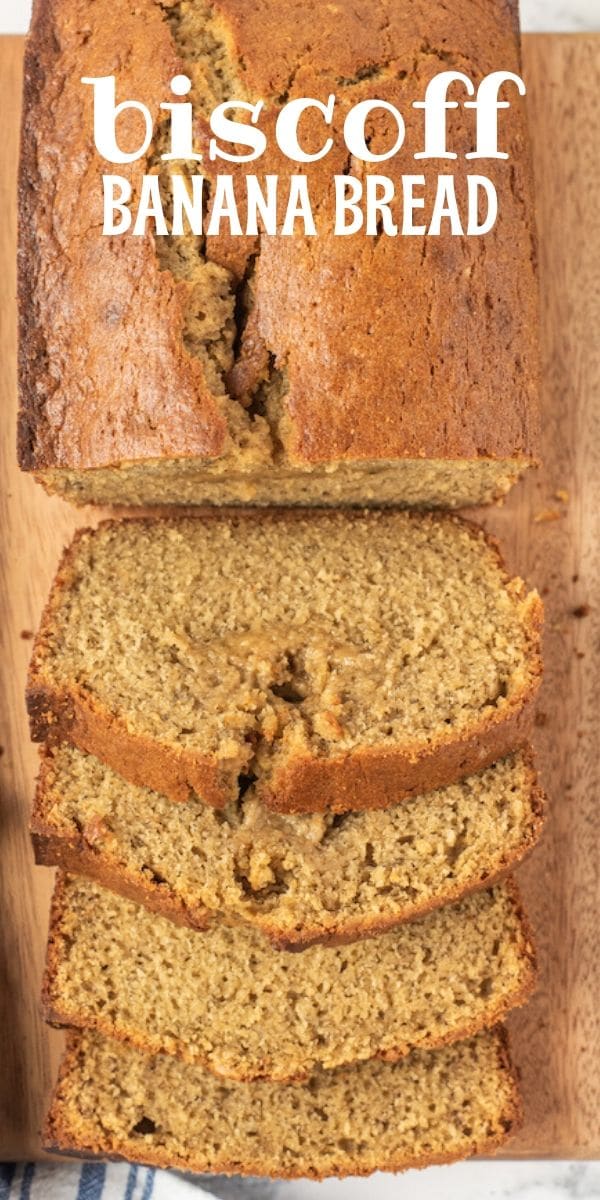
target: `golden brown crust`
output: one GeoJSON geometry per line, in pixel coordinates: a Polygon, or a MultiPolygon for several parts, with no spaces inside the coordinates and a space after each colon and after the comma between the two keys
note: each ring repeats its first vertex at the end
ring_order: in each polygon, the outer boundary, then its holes
{"type": "MultiPolygon", "coordinates": [[[[337,757],[294,757],[275,767],[269,778],[257,780],[256,795],[266,807],[282,812],[359,811],[385,807],[450,784],[529,744],[533,727],[535,698],[542,679],[541,638],[544,605],[536,591],[527,595],[524,624],[528,653],[528,678],[499,709],[490,709],[471,725],[470,731],[431,738],[426,744],[357,748],[337,757]]],[[[135,785],[148,787],[176,802],[187,801],[192,794],[218,809],[230,802],[236,781],[231,766],[227,771],[217,759],[137,733],[89,693],[76,686],[59,688],[44,679],[44,660],[53,635],[54,612],[60,607],[62,591],[68,587],[80,540],[89,530],[80,528],[64,552],[35,638],[26,692],[32,740],[54,744],[67,740],[80,750],[92,754],[135,785]]],[[[508,576],[497,541],[471,522],[447,515],[445,519],[484,539],[496,557],[506,585],[523,600],[526,594],[524,583],[508,576]]],[[[303,517],[298,511],[274,510],[266,517],[263,510],[247,511],[243,519],[292,522],[303,517]]],[[[202,515],[202,520],[222,520],[227,510],[202,515]]],[[[153,524],[153,517],[127,518],[143,525],[153,524]]],[[[107,520],[104,527],[122,522],[107,520]]],[[[414,513],[411,519],[427,519],[414,513]]]]}
{"type": "MultiPolygon", "coordinates": [[[[453,741],[433,742],[425,749],[364,747],[337,758],[297,758],[275,773],[269,783],[257,783],[256,794],[268,809],[290,813],[331,811],[337,813],[384,808],[447,785],[483,769],[529,742],[533,728],[535,701],[541,675],[533,688],[514,702],[507,717],[499,714],[481,720],[470,734],[453,741]]],[[[231,799],[231,777],[221,777],[216,763],[203,756],[165,745],[127,729],[126,725],[86,694],[33,686],[26,689],[32,740],[54,744],[66,740],[82,751],[93,754],[133,784],[148,787],[176,802],[186,802],[193,794],[215,808],[224,808],[231,799]]]]}
{"type": "MultiPolygon", "coordinates": [[[[166,1054],[199,1067],[216,1076],[242,1083],[262,1080],[288,1084],[305,1082],[310,1078],[311,1070],[285,1075],[270,1072],[266,1060],[253,1070],[217,1069],[211,1059],[199,1053],[193,1055],[173,1039],[165,1047],[151,1031],[117,1024],[100,1013],[92,1020],[84,1013],[62,1010],[56,984],[62,949],[61,927],[67,905],[67,876],[59,873],[56,881],[51,904],[46,961],[41,994],[42,1013],[46,1021],[54,1026],[92,1030],[108,1038],[129,1045],[147,1055],[166,1054]]],[[[525,1004],[534,990],[537,979],[537,962],[530,923],[524,912],[516,882],[510,877],[505,886],[512,896],[521,934],[521,951],[523,958],[523,976],[519,984],[476,1019],[465,1021],[464,1025],[442,1036],[430,1036],[419,1041],[419,1050],[434,1050],[469,1038],[500,1023],[510,1011],[525,1004]]],[[[371,1057],[394,1063],[407,1056],[415,1048],[411,1042],[404,1042],[397,1047],[376,1053],[371,1057]]]]}
{"type": "Polygon", "coordinates": [[[193,793],[214,808],[223,808],[230,799],[231,778],[222,779],[216,762],[207,757],[157,742],[150,737],[133,732],[104,706],[82,691],[72,690],[55,691],[43,686],[28,686],[26,695],[32,741],[47,741],[52,744],[67,740],[79,749],[96,756],[131,782],[139,786],[149,786],[175,802],[186,802],[193,793]]]}
{"type": "Polygon", "coordinates": [[[165,1169],[173,1168],[198,1173],[216,1173],[227,1176],[246,1176],[290,1180],[300,1178],[320,1182],[327,1178],[366,1177],[380,1171],[397,1174],[408,1170],[447,1165],[472,1157],[492,1157],[513,1137],[522,1123],[522,1115],[517,1101],[513,1116],[506,1114],[506,1130],[471,1145],[462,1153],[454,1155],[432,1155],[428,1157],[397,1159],[382,1162],[377,1168],[366,1167],[356,1160],[341,1160],[333,1169],[321,1174],[308,1163],[298,1168],[298,1175],[283,1171],[277,1163],[267,1164],[258,1158],[252,1163],[245,1163],[241,1172],[239,1164],[225,1160],[209,1171],[206,1164],[199,1160],[179,1159],[175,1161],[164,1153],[156,1153],[151,1156],[133,1152],[129,1143],[122,1154],[86,1148],[76,1148],[68,1131],[68,1126],[50,1114],[43,1131],[43,1148],[47,1153],[79,1159],[118,1162],[133,1162],[165,1169]]]}
{"type": "MultiPolygon", "coordinates": [[[[49,942],[42,996],[42,1014],[46,1022],[56,1028],[91,1030],[150,1056],[167,1053],[165,1047],[142,1031],[126,1030],[100,1015],[92,1021],[83,1014],[66,1013],[60,1009],[60,1004],[52,1000],[52,983],[54,971],[55,953],[51,937],[49,942]]],[[[494,1026],[514,1009],[522,1006],[530,999],[536,984],[535,956],[531,951],[529,973],[523,984],[479,1020],[467,1021],[460,1029],[440,1037],[424,1038],[419,1044],[419,1049],[436,1050],[467,1039],[494,1026]]],[[[191,1057],[179,1049],[168,1050],[169,1055],[202,1068],[215,1076],[239,1083],[260,1082],[275,1082],[279,1084],[302,1084],[310,1079],[310,1071],[300,1072],[284,1076],[278,1072],[274,1077],[267,1068],[255,1071],[217,1070],[208,1058],[191,1057]]],[[[409,1055],[414,1047],[408,1042],[397,1047],[374,1054],[373,1058],[391,1063],[398,1062],[409,1055]]]]}
{"type": "MultiPolygon", "coordinates": [[[[200,1159],[176,1158],[154,1147],[149,1155],[147,1143],[138,1148],[131,1138],[121,1147],[116,1139],[105,1138],[82,1145],[76,1141],[65,1114],[61,1114],[60,1093],[61,1085],[76,1068],[79,1040],[77,1032],[70,1032],[67,1039],[67,1048],[60,1067],[56,1090],[42,1130],[43,1147],[47,1152],[142,1163],[163,1168],[177,1168],[200,1173],[208,1171],[221,1174],[240,1174],[287,1179],[306,1178],[318,1181],[325,1178],[308,1159],[298,1164],[297,1173],[285,1172],[278,1163],[257,1158],[240,1169],[240,1164],[230,1162],[224,1157],[221,1162],[208,1164],[200,1159]]],[[[523,1108],[515,1071],[511,1059],[507,1032],[501,1027],[496,1031],[498,1067],[510,1084],[510,1094],[498,1123],[500,1128],[485,1139],[465,1144],[464,1153],[453,1155],[433,1154],[427,1157],[401,1158],[378,1162],[376,1169],[393,1173],[435,1165],[445,1165],[467,1157],[492,1155],[517,1132],[523,1122],[523,1108]]],[[[374,1170],[347,1154],[327,1173],[337,1177],[370,1175],[374,1170]]]]}
{"type": "Polygon", "coordinates": [[[115,870],[98,855],[82,836],[77,839],[66,839],[42,832],[32,825],[31,836],[36,864],[51,867],[57,867],[71,874],[81,875],[97,882],[111,891],[144,907],[148,910],[169,919],[175,924],[189,927],[201,931],[206,929],[217,915],[204,908],[190,910],[183,901],[171,893],[165,894],[165,889],[126,872],[115,870]]]}
{"type": "Polygon", "coordinates": [[[287,951],[300,951],[313,944],[338,945],[384,933],[405,922],[419,919],[438,908],[489,887],[503,879],[532,851],[541,835],[545,817],[546,800],[531,762],[529,768],[530,796],[532,819],[530,835],[512,854],[506,854],[497,868],[472,879],[467,885],[448,886],[430,901],[383,916],[379,914],[351,920],[340,918],[334,926],[324,930],[318,926],[298,925],[293,930],[279,926],[273,918],[262,916],[258,920],[251,908],[243,915],[231,912],[213,912],[201,906],[191,907],[164,882],[157,883],[142,874],[112,862],[102,850],[88,841],[82,829],[76,837],[60,837],[46,816],[46,780],[48,761],[42,760],[30,826],[36,862],[40,865],[60,868],[70,873],[86,876],[112,891],[180,925],[203,931],[216,919],[232,924],[247,923],[260,930],[275,948],[287,951]]]}
{"type": "MultiPolygon", "coordinates": [[[[298,1174],[284,1171],[276,1162],[268,1163],[258,1158],[251,1163],[245,1163],[241,1172],[239,1164],[224,1160],[209,1170],[220,1175],[261,1177],[288,1180],[303,1178],[318,1182],[327,1178],[366,1177],[380,1171],[397,1174],[412,1169],[424,1169],[428,1167],[449,1165],[467,1158],[494,1156],[518,1132],[523,1120],[518,1093],[515,1089],[514,1109],[506,1109],[505,1128],[487,1139],[471,1143],[462,1153],[454,1155],[433,1154],[427,1157],[395,1159],[383,1161],[376,1168],[366,1167],[357,1160],[341,1159],[334,1169],[328,1169],[327,1174],[318,1172],[308,1161],[298,1167],[298,1174]]],[[[109,1152],[100,1148],[96,1151],[87,1147],[77,1148],[68,1131],[68,1126],[50,1113],[43,1131],[43,1149],[47,1152],[77,1158],[119,1162],[133,1162],[165,1169],[173,1168],[198,1173],[209,1173],[206,1163],[199,1160],[179,1159],[175,1161],[165,1153],[157,1152],[150,1156],[132,1151],[130,1142],[121,1154],[109,1152]]]]}
{"type": "MultiPolygon", "coordinates": [[[[503,114],[502,134],[511,162],[485,166],[500,194],[500,220],[487,238],[355,237],[320,235],[318,284],[310,238],[264,238],[253,265],[253,311],[240,335],[241,353],[235,368],[252,390],[252,359],[269,357],[288,374],[286,453],[290,463],[419,458],[532,460],[537,438],[537,293],[530,164],[522,102],[511,95],[511,107],[503,114]]],[[[123,0],[37,0],[26,54],[20,192],[21,415],[19,440],[21,464],[26,470],[75,469],[193,457],[205,462],[222,456],[227,438],[224,418],[207,385],[201,362],[185,351],[182,336],[188,289],[158,265],[153,238],[101,236],[100,177],[105,166],[92,150],[90,91],[79,78],[115,72],[115,29],[119,34],[118,95],[141,99],[156,117],[174,72],[185,67],[165,16],[169,6],[145,0],[133,8],[123,0]],[[63,167],[59,187],[53,184],[58,137],[63,167]],[[63,254],[65,241],[78,253],[63,254]]],[[[278,4],[215,0],[229,65],[255,96],[265,98],[273,114],[286,97],[337,94],[341,109],[368,96],[380,96],[407,112],[439,69],[460,69],[477,80],[492,69],[521,70],[514,5],[468,3],[457,18],[449,6],[395,3],[287,6],[284,21],[278,4]]],[[[460,193],[469,167],[463,153],[471,148],[471,124],[461,109],[449,115],[450,136],[459,156],[454,165],[460,193]]],[[[230,266],[237,281],[252,239],[222,237],[208,250],[213,260],[230,266]]],[[[316,193],[348,164],[336,125],[334,152],[313,170],[316,193]]],[[[395,179],[421,143],[421,122],[410,120],[404,153],[382,166],[395,179]]],[[[439,164],[419,164],[427,178],[427,210],[439,164]]],[[[137,184],[148,163],[117,168],[137,184]]],[[[258,170],[286,169],[274,157],[258,170]]]]}
{"type": "Polygon", "coordinates": [[[448,785],[473,773],[479,772],[509,753],[526,745],[532,733],[537,685],[513,700],[508,717],[498,713],[480,720],[470,733],[454,740],[432,741],[426,749],[365,747],[339,758],[309,758],[290,760],[286,767],[274,773],[271,782],[260,789],[260,800],[268,807],[281,812],[341,812],[385,808],[393,804],[448,785]]]}
{"type": "Polygon", "coordinates": [[[35,396],[36,381],[47,376],[47,358],[43,327],[38,317],[36,294],[39,271],[39,257],[37,249],[34,213],[37,178],[37,166],[31,116],[39,110],[44,79],[44,55],[41,47],[48,43],[51,34],[50,15],[50,4],[35,6],[32,16],[30,36],[26,43],[23,74],[22,113],[18,199],[18,309],[19,331],[18,362],[20,389],[20,407],[17,426],[17,448],[19,463],[24,470],[31,470],[35,463],[34,449],[38,420],[41,415],[35,396]]]}
{"type": "MultiPolygon", "coordinates": [[[[356,811],[381,808],[452,783],[478,771],[528,743],[533,729],[535,699],[541,678],[541,665],[528,691],[514,698],[506,717],[503,711],[481,719],[472,732],[453,741],[433,742],[425,749],[364,747],[337,758],[305,758],[292,760],[275,774],[269,784],[257,784],[257,794],[266,807],[282,812],[356,811]]],[[[135,785],[149,787],[176,802],[186,802],[192,793],[215,808],[223,808],[231,800],[230,777],[220,778],[217,764],[203,756],[165,745],[127,729],[126,725],[85,693],[54,690],[31,682],[26,692],[32,740],[56,743],[65,739],[81,750],[94,755],[135,785]]],[[[534,618],[537,630],[541,624],[541,603],[534,618]]]]}
{"type": "MultiPolygon", "coordinates": [[[[86,0],[36,0],[24,65],[24,100],[19,187],[20,412],[18,442],[21,465],[27,471],[50,465],[77,466],[120,460],[177,455],[185,444],[188,454],[212,459],[222,452],[226,432],[225,421],[209,392],[198,362],[184,351],[182,301],[172,275],[159,270],[152,237],[109,238],[102,235],[101,176],[106,167],[93,148],[90,88],[80,84],[81,77],[115,73],[115,29],[119,31],[118,85],[122,95],[142,101],[157,115],[159,101],[169,94],[169,80],[180,66],[158,4],[147,0],[143,17],[125,3],[90,8],[86,0]],[[140,20],[150,53],[134,53],[140,34],[140,20]],[[61,170],[56,170],[56,137],[59,141],[61,170]],[[65,238],[78,252],[65,254],[65,238]]],[[[125,113],[120,134],[126,140],[137,132],[125,113]]],[[[135,179],[135,172],[124,164],[118,173],[135,179]]]]}
{"type": "MultiPolygon", "coordinates": [[[[52,690],[39,680],[47,643],[52,635],[54,612],[59,607],[62,588],[68,587],[71,577],[71,566],[75,559],[81,539],[90,532],[90,527],[81,527],[76,532],[71,543],[64,550],[51,591],[42,614],[39,630],[35,638],[26,691],[26,700],[30,721],[32,741],[47,741],[50,745],[66,739],[81,750],[94,754],[132,782],[142,786],[147,778],[156,780],[155,789],[176,801],[187,801],[191,791],[196,792],[207,803],[219,809],[227,802],[215,762],[203,756],[191,753],[186,754],[133,732],[104,706],[82,690],[72,689],[52,690]]],[[[108,526],[114,523],[109,519],[101,524],[108,526]]],[[[141,518],[144,523],[153,519],[141,518]]]]}

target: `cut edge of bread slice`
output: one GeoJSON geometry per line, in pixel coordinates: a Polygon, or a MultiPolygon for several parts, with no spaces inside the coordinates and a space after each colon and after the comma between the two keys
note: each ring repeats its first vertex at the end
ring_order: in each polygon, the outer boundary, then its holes
{"type": "MultiPolygon", "coordinates": [[[[452,515],[405,513],[408,518],[457,525],[483,542],[496,560],[505,590],[520,610],[519,617],[526,645],[526,668],[501,707],[488,706],[467,728],[393,746],[370,744],[325,756],[294,752],[277,762],[276,754],[269,772],[259,777],[260,798],[265,806],[281,812],[343,812],[384,807],[443,786],[482,769],[528,743],[533,727],[535,700],[542,676],[541,643],[543,604],[536,590],[528,592],[522,579],[508,575],[497,541],[476,525],[452,515]]],[[[58,686],[46,675],[45,662],[53,636],[53,618],[73,577],[78,546],[83,537],[103,529],[126,524],[171,523],[178,518],[131,517],[104,521],[96,530],[80,529],[64,552],[35,639],[28,677],[26,695],[32,739],[38,742],[68,740],[79,749],[96,756],[132,783],[151,788],[178,803],[194,795],[216,808],[222,808],[247,787],[247,760],[224,764],[217,756],[187,749],[132,729],[126,718],[116,714],[74,680],[70,686],[58,686]]],[[[260,520],[293,522],[307,515],[295,510],[235,512],[237,521],[260,520]]],[[[194,520],[224,521],[231,511],[196,513],[194,520]]],[[[349,525],[358,515],[372,519],[374,513],[346,514],[349,525]]],[[[324,515],[322,510],[313,510],[311,516],[324,515]]]]}
{"type": "MultiPolygon", "coordinates": [[[[58,1027],[88,1029],[129,1045],[149,1055],[166,1054],[199,1067],[220,1078],[241,1083],[261,1081],[290,1084],[305,1082],[315,1070],[338,1070],[360,1060],[379,1059],[389,1062],[401,1061],[415,1049],[432,1050],[470,1038],[504,1020],[509,1012],[525,1004],[536,987],[538,972],[532,933],[515,880],[510,876],[489,898],[494,915],[498,905],[512,926],[504,930],[499,942],[506,960],[497,994],[482,991],[479,1011],[462,1018],[446,1019],[427,1032],[405,1026],[396,1042],[383,1029],[377,1038],[364,1032],[364,1013],[356,1029],[350,1028],[348,1045],[322,1036],[302,1043],[302,1034],[293,1050],[269,1040],[257,1042],[251,1028],[247,1047],[225,1014],[226,1035],[217,1026],[208,1034],[212,1051],[173,1027],[163,1028],[155,1012],[147,1025],[142,1014],[132,1016],[127,978],[119,967],[109,987],[114,1008],[107,1008],[101,991],[110,976],[111,963],[102,963],[103,983],[95,996],[92,984],[86,984],[77,1003],[71,956],[82,924],[71,899],[77,904],[77,888],[85,881],[59,873],[52,898],[46,964],[42,990],[42,1007],[45,1020],[58,1027]]],[[[126,959],[136,963],[136,978],[143,977],[154,928],[148,925],[140,946],[136,910],[129,914],[121,900],[106,892],[106,901],[113,904],[115,927],[125,930],[128,917],[135,919],[126,959]]],[[[381,962],[368,958],[371,949],[387,963],[382,976],[384,982],[396,949],[395,932],[356,944],[357,953],[366,959],[360,967],[373,981],[381,962]]],[[[268,974],[276,958],[284,971],[279,980],[281,1004],[286,1002],[286,991],[297,988],[300,1003],[303,988],[312,986],[304,982],[302,955],[291,955],[292,970],[288,975],[284,953],[267,946],[266,967],[268,974]],[[296,968],[302,977],[293,982],[296,968]]],[[[240,947],[235,950],[235,933],[217,948],[220,961],[225,955],[231,962],[231,969],[246,972],[245,962],[256,953],[258,935],[242,930],[240,947]]],[[[346,956],[334,948],[326,949],[317,960],[318,973],[331,974],[328,1003],[335,1004],[335,986],[348,964],[352,978],[352,947],[346,956]]],[[[432,953],[431,921],[446,916],[456,924],[456,938],[475,916],[472,911],[461,911],[460,904],[424,918],[423,936],[426,955],[432,953]]],[[[84,942],[104,900],[101,889],[93,889],[86,899],[84,886],[83,911],[93,902],[91,917],[85,923],[84,942]]],[[[191,939],[198,939],[197,956],[203,955],[202,938],[210,938],[207,950],[210,962],[216,953],[211,935],[191,932],[191,939]]],[[[171,941],[168,956],[170,968],[177,960],[178,946],[171,941]]],[[[273,1003],[277,1003],[278,973],[273,972],[273,1003]]],[[[84,972],[90,976],[89,947],[84,972]]],[[[308,1016],[301,1021],[302,1030],[311,1026],[308,1016]]],[[[398,1028],[392,1019],[392,1037],[398,1036],[398,1028]]],[[[104,935],[101,921],[98,933],[98,945],[104,935]]],[[[227,1002],[220,998],[216,1006],[219,1011],[227,1002]]],[[[471,942],[469,953],[477,951],[476,942],[471,942]]],[[[377,992],[373,990],[373,1004],[377,1003],[377,992]]],[[[469,973],[469,987],[475,985],[469,973]]],[[[479,983],[489,983],[485,976],[479,983]]]]}
{"type": "MultiPolygon", "coordinates": [[[[135,1162],[202,1173],[259,1176],[284,1179],[366,1176],[380,1170],[391,1172],[450,1163],[476,1155],[489,1157],[506,1144],[523,1123],[523,1106],[505,1028],[500,1026],[444,1050],[419,1052],[399,1064],[365,1064],[339,1072],[321,1073],[310,1085],[228,1084],[207,1077],[209,1091],[217,1084],[221,1090],[220,1105],[235,1105],[237,1088],[241,1113],[236,1119],[237,1155],[224,1137],[217,1153],[203,1152],[168,1129],[170,1113],[162,1121],[161,1082],[181,1080],[180,1089],[201,1098],[203,1077],[199,1070],[171,1060],[170,1068],[162,1056],[153,1059],[96,1034],[71,1030],[41,1137],[45,1151],[69,1156],[135,1162]],[[396,1113],[386,1114],[381,1075],[396,1095],[404,1095],[407,1077],[421,1074],[425,1082],[436,1074],[436,1057],[447,1069],[447,1080],[457,1068],[466,1074],[468,1085],[459,1117],[457,1101],[450,1097],[436,1136],[432,1129],[425,1145],[416,1145],[417,1137],[404,1134],[405,1145],[390,1146],[385,1132],[369,1139],[363,1124],[355,1129],[353,1123],[360,1115],[345,1116],[345,1131],[334,1129],[335,1145],[329,1135],[325,1155],[319,1148],[328,1089],[337,1087],[355,1109],[364,1092],[365,1122],[375,1117],[381,1130],[395,1122],[396,1113]],[[285,1125],[289,1115],[281,1110],[295,1091],[305,1109],[309,1128],[304,1131],[302,1154],[290,1155],[285,1145],[285,1125]],[[260,1126],[273,1120],[277,1147],[266,1149],[260,1126]],[[239,1128],[250,1123],[254,1134],[246,1138],[249,1147],[242,1157],[239,1128]],[[111,1099],[98,1081],[101,1068],[108,1078],[111,1099]],[[478,1103],[477,1090],[484,1082],[490,1098],[478,1103]],[[138,1085],[147,1078],[151,1085],[149,1093],[138,1085]],[[375,1069],[378,1088],[368,1082],[375,1069]],[[261,1101],[257,1126],[255,1099],[261,1101]],[[110,1118],[101,1122],[100,1109],[110,1118]],[[478,1071],[477,1057],[485,1059],[478,1071]]],[[[346,1108],[334,1099],[333,1114],[346,1108]]]]}
{"type": "Polygon", "coordinates": [[[55,775],[53,751],[43,752],[30,823],[30,830],[37,864],[88,877],[108,889],[178,924],[203,931],[215,920],[232,924],[247,924],[260,931],[274,946],[283,950],[301,949],[316,943],[335,945],[382,933],[499,882],[530,854],[541,836],[545,822],[546,799],[537,777],[532,752],[530,747],[522,751],[528,812],[521,841],[508,852],[503,844],[491,857],[485,871],[475,862],[470,878],[459,883],[448,879],[429,900],[399,903],[389,910],[351,916],[337,908],[335,914],[326,912],[327,925],[317,923],[315,916],[292,922],[281,917],[276,907],[262,912],[259,905],[251,903],[229,908],[204,905],[186,893],[185,882],[179,886],[176,878],[171,878],[164,861],[153,861],[153,870],[144,870],[126,862],[126,847],[122,847],[121,858],[114,828],[108,847],[100,836],[96,823],[92,820],[93,830],[80,822],[61,834],[57,821],[51,819],[51,809],[60,797],[60,767],[55,775]]]}

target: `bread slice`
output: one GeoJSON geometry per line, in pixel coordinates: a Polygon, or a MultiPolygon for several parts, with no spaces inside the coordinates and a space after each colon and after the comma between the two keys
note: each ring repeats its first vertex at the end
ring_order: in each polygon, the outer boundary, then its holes
{"type": "Polygon", "coordinates": [[[319,942],[351,940],[393,927],[497,881],[535,845],[542,828],[544,803],[529,754],[519,752],[458,783],[387,809],[345,814],[280,814],[269,811],[248,791],[240,802],[218,811],[195,799],[179,805],[126,781],[99,760],[64,743],[43,755],[31,825],[37,861],[84,875],[180,923],[203,929],[214,919],[241,921],[262,931],[274,944],[288,948],[319,942]]]}
{"type": "Polygon", "coordinates": [[[53,902],[44,993],[45,1015],[56,1024],[94,1029],[151,1053],[169,1053],[231,1079],[305,1080],[316,1068],[331,1068],[374,1057],[398,1059],[415,1047],[436,1047],[490,1027],[529,996],[536,972],[530,936],[513,885],[505,883],[384,935],[338,947],[314,946],[297,955],[274,949],[255,930],[215,926],[203,933],[179,927],[83,878],[59,876],[53,902]]]}
{"type": "Polygon", "coordinates": [[[307,1085],[226,1082],[168,1056],[151,1057],[94,1033],[71,1033],[42,1139],[47,1150],[131,1161],[200,1172],[288,1178],[367,1175],[377,1170],[392,1171],[454,1161],[475,1154],[489,1154],[505,1143],[521,1122],[521,1105],[503,1031],[494,1030],[437,1051],[415,1051],[399,1064],[371,1061],[347,1069],[316,1074],[307,1085]]]}
{"type": "Polygon", "coordinates": [[[65,737],[132,780],[180,801],[194,794],[219,809],[238,799],[253,778],[262,804],[284,811],[343,811],[382,807],[466,776],[523,744],[531,728],[534,697],[541,674],[539,643],[542,602],[519,581],[507,579],[496,549],[477,528],[455,518],[389,512],[279,513],[257,512],[192,518],[115,521],[79,533],[63,559],[35,645],[29,679],[29,705],[34,739],[65,737]]]}

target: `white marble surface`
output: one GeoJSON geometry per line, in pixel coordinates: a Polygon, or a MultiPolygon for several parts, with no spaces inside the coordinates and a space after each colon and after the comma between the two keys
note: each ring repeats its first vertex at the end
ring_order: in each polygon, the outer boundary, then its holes
{"type": "Polygon", "coordinates": [[[600,30],[600,0],[521,0],[521,21],[523,29],[529,31],[543,31],[600,30]]]}
{"type": "MultiPolygon", "coordinates": [[[[522,1162],[472,1163],[408,1173],[402,1176],[379,1175],[366,1180],[327,1181],[320,1184],[306,1182],[271,1184],[265,1182],[202,1180],[203,1187],[222,1200],[364,1200],[600,1200],[600,1163],[522,1162]]],[[[521,0],[521,16],[523,29],[530,31],[600,30],[600,0],[521,0]]],[[[27,29],[31,0],[0,0],[0,32],[18,33],[27,29]]]]}
{"type": "Polygon", "coordinates": [[[211,1180],[202,1179],[202,1188],[221,1200],[600,1200],[600,1163],[532,1162],[512,1162],[491,1163],[476,1162],[407,1173],[401,1176],[376,1175],[368,1179],[350,1179],[343,1181],[271,1183],[265,1181],[211,1180]]]}
{"type": "MultiPolygon", "coordinates": [[[[600,0],[521,0],[521,18],[523,29],[528,30],[546,31],[557,30],[600,30],[600,0]]],[[[0,33],[15,33],[24,32],[28,25],[31,0],[0,0],[0,33]]]]}

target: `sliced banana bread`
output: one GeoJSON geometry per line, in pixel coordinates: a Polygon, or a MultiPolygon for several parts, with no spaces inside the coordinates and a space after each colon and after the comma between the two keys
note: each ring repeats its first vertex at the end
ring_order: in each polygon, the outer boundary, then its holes
{"type": "Polygon", "coordinates": [[[416,1051],[400,1063],[372,1061],[343,1070],[317,1073],[307,1085],[226,1082],[168,1056],[151,1057],[93,1033],[71,1033],[44,1131],[44,1146],[49,1150],[134,1161],[198,1172],[269,1176],[286,1178],[367,1175],[377,1170],[394,1171],[494,1152],[520,1124],[521,1105],[503,1031],[495,1030],[435,1051],[416,1051]]]}
{"type": "Polygon", "coordinates": [[[458,783],[387,809],[344,814],[278,814],[267,809],[248,791],[240,802],[218,811],[195,799],[179,805],[126,781],[98,759],[64,743],[43,755],[31,824],[37,861],[86,875],[172,919],[202,929],[215,917],[251,924],[280,946],[348,940],[385,930],[494,882],[535,845],[543,824],[543,800],[529,755],[519,752],[458,783]]]}
{"type": "Polygon", "coordinates": [[[344,946],[313,946],[299,954],[274,949],[255,930],[214,925],[205,933],[179,927],[84,878],[59,876],[53,902],[44,993],[46,1014],[54,1023],[93,1029],[132,1044],[149,1053],[169,1053],[229,1078],[287,1080],[306,1079],[316,1067],[332,1068],[372,1057],[401,1058],[415,1047],[434,1047],[465,1037],[497,1022],[510,1008],[526,1000],[534,984],[535,970],[531,940],[512,884],[502,884],[387,933],[344,946]]]}
{"type": "Polygon", "coordinates": [[[461,778],[522,745],[528,736],[540,673],[539,635],[542,602],[519,581],[507,579],[496,549],[477,528],[454,518],[390,512],[276,513],[259,511],[188,518],[114,521],[78,534],[62,561],[35,645],[29,680],[29,705],[34,739],[64,737],[107,762],[132,782],[146,785],[178,801],[194,793],[217,808],[236,800],[254,778],[257,798],[270,807],[291,811],[355,810],[382,807],[461,778]]]}
{"type": "MultiPolygon", "coordinates": [[[[499,193],[500,217],[485,237],[455,237],[446,218],[437,236],[334,235],[333,175],[351,171],[364,184],[363,163],[349,158],[342,131],[350,107],[374,97],[397,107],[406,117],[406,146],[382,166],[401,196],[403,175],[423,147],[423,121],[411,108],[440,70],[464,72],[475,81],[498,68],[520,73],[517,2],[464,0],[458,5],[396,0],[282,4],[280,0],[93,0],[36,0],[26,55],[20,188],[21,410],[19,422],[20,462],[49,488],[77,501],[116,504],[204,503],[420,503],[446,506],[485,502],[504,493],[535,457],[537,436],[538,313],[530,160],[524,102],[508,84],[510,104],[502,114],[501,143],[511,162],[488,158],[484,168],[499,193]],[[267,137],[266,152],[247,168],[265,189],[265,176],[278,176],[278,230],[285,215],[290,174],[299,168],[278,152],[273,125],[287,100],[336,97],[328,155],[303,167],[319,234],[287,236],[232,236],[227,225],[215,234],[154,235],[102,237],[102,176],[107,164],[93,151],[90,89],[80,79],[116,73],[119,97],[141,100],[150,111],[156,136],[140,159],[118,167],[138,196],[144,174],[156,174],[169,212],[171,176],[228,169],[208,156],[210,110],[233,98],[265,102],[259,122],[267,137]],[[183,70],[191,79],[195,145],[204,162],[164,162],[170,132],[163,104],[171,98],[170,79],[183,70]]],[[[476,116],[462,105],[467,91],[457,82],[451,91],[461,103],[445,114],[462,216],[476,116]]],[[[416,168],[425,172],[419,223],[430,223],[440,162],[425,159],[416,168]]],[[[377,105],[369,118],[369,143],[385,152],[394,140],[387,115],[377,105]]],[[[140,116],[125,106],[117,126],[125,145],[140,145],[140,116]]],[[[323,122],[304,116],[301,137],[323,138],[323,122]]],[[[244,228],[244,166],[238,162],[233,173],[244,228]]]]}

